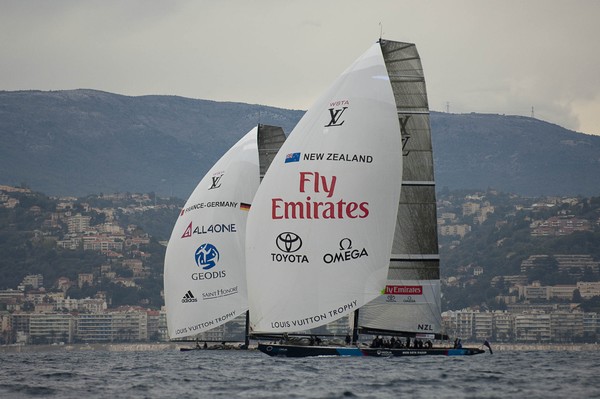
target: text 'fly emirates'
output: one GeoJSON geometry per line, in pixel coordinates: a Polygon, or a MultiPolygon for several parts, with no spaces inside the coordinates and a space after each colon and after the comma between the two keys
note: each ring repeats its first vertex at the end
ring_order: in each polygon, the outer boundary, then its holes
{"type": "MultiPolygon", "coordinates": [[[[369,216],[369,203],[365,201],[359,202],[345,199],[325,201],[314,201],[309,194],[304,201],[287,201],[282,198],[271,198],[271,211],[272,219],[276,220],[281,219],[342,219],[347,218],[354,219],[358,218],[363,219],[369,216]]],[[[326,194],[326,198],[335,198],[334,194],[337,182],[337,176],[328,176],[322,175],[318,172],[299,172],[299,192],[302,193],[326,194]]]]}

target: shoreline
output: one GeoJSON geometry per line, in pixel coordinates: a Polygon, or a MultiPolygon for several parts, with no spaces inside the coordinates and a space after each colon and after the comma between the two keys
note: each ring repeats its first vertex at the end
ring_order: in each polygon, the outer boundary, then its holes
{"type": "MultiPolygon", "coordinates": [[[[40,352],[51,351],[100,351],[123,352],[175,351],[179,351],[182,348],[191,347],[190,343],[161,342],[163,343],[105,343],[83,344],[45,345],[8,345],[0,346],[0,353],[40,352]]],[[[497,343],[491,342],[492,349],[499,352],[522,351],[600,351],[600,344],[596,343],[566,344],[537,344],[515,343],[497,343]]],[[[464,347],[478,347],[482,344],[470,343],[465,343],[464,347]]]]}
{"type": "Polygon", "coordinates": [[[596,343],[566,343],[562,344],[558,343],[550,344],[541,344],[509,343],[497,343],[491,342],[491,344],[493,351],[566,351],[600,351],[600,344],[596,343]]]}
{"type": "Polygon", "coordinates": [[[73,344],[53,345],[49,344],[39,345],[20,345],[16,344],[10,345],[0,346],[0,353],[38,352],[51,351],[101,351],[124,352],[149,351],[158,351],[175,350],[179,351],[179,348],[187,346],[179,343],[94,343],[92,344],[73,344]]]}

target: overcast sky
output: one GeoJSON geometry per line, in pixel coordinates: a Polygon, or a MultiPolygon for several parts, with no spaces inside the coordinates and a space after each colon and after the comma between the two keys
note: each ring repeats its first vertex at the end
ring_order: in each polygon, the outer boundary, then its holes
{"type": "Polygon", "coordinates": [[[152,94],[178,95],[191,98],[252,103],[292,109],[307,109],[338,75],[379,38],[381,23],[384,38],[416,43],[424,65],[431,110],[437,111],[491,113],[531,116],[533,106],[535,117],[584,133],[600,135],[600,1],[592,0],[411,0],[163,0],[103,0],[99,1],[63,0],[0,0],[0,90],[54,90],[88,88],[133,96],[152,94]]]}

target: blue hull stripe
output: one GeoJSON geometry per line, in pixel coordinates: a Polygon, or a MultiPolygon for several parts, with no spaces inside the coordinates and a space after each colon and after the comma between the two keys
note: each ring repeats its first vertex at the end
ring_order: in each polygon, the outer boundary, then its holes
{"type": "Polygon", "coordinates": [[[450,348],[416,349],[407,348],[401,349],[372,348],[342,347],[312,346],[307,346],[279,344],[259,344],[258,349],[264,353],[273,356],[296,357],[319,356],[372,356],[377,357],[400,356],[421,356],[425,355],[452,356],[466,356],[484,353],[482,349],[472,348],[450,349],[450,348]]]}
{"type": "Polygon", "coordinates": [[[340,356],[364,356],[363,352],[360,349],[356,348],[337,348],[336,350],[340,356]]]}

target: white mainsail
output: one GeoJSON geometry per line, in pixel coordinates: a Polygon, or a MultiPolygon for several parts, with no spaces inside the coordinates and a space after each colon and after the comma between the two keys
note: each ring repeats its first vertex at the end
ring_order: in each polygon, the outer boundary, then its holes
{"type": "MultiPolygon", "coordinates": [[[[398,117],[401,125],[403,146],[403,172],[401,181],[402,187],[398,210],[387,285],[381,296],[360,310],[359,325],[363,332],[391,331],[421,334],[438,334],[442,332],[441,314],[435,185],[429,113],[425,81],[420,57],[414,44],[381,40],[381,45],[398,109],[398,117]]],[[[401,184],[398,180],[389,184],[401,184]]]]}
{"type": "Polygon", "coordinates": [[[311,329],[341,318],[379,296],[387,281],[389,258],[396,221],[402,176],[401,134],[394,97],[379,42],[348,68],[307,112],[290,135],[269,168],[254,199],[247,223],[246,255],[251,328],[253,332],[289,332],[311,329]]]}
{"type": "Polygon", "coordinates": [[[214,328],[239,316],[248,309],[244,247],[248,211],[260,182],[259,159],[259,146],[261,151],[261,164],[268,163],[285,138],[282,128],[260,125],[243,136],[209,171],[200,182],[184,206],[175,225],[166,251],[164,273],[164,291],[167,314],[167,323],[170,338],[186,337],[214,328]]]}

